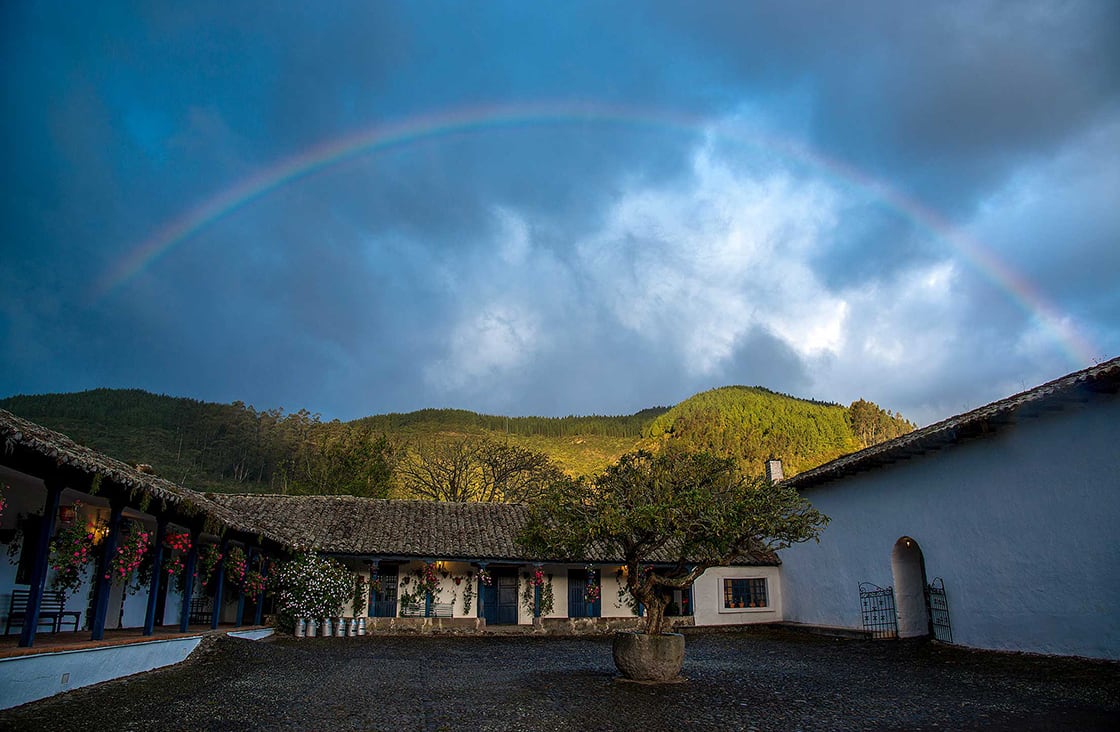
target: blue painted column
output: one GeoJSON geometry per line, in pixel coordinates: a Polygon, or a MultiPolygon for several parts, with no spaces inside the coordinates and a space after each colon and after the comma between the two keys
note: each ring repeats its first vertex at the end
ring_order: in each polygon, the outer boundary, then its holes
{"type": "Polygon", "coordinates": [[[103,640],[112,584],[111,569],[111,562],[117,551],[120,535],[121,522],[124,505],[124,501],[118,498],[111,500],[111,510],[107,536],[104,542],[102,555],[98,565],[98,571],[95,577],[95,602],[91,627],[91,641],[103,640]]]}
{"type": "MultiPolygon", "coordinates": [[[[485,607],[484,609],[486,585],[480,579],[476,578],[478,585],[477,600],[477,617],[481,618],[485,618],[485,607]]],[[[488,565],[488,562],[483,561],[478,563],[480,571],[484,571],[488,565]]]]}
{"type": "Polygon", "coordinates": [[[228,552],[229,544],[228,540],[222,539],[219,545],[220,557],[217,563],[216,570],[214,604],[212,612],[211,625],[211,629],[218,629],[222,606],[224,585],[226,556],[228,552]]]}
{"type": "Polygon", "coordinates": [[[424,617],[431,617],[432,594],[428,590],[425,594],[425,604],[424,617]]]}
{"type": "Polygon", "coordinates": [[[19,647],[32,647],[39,619],[49,560],[50,543],[53,536],[63,485],[55,480],[46,481],[47,493],[40,528],[35,544],[28,602],[19,642],[19,647]]]}
{"type": "MultiPolygon", "coordinates": [[[[533,614],[534,618],[539,618],[541,615],[541,602],[542,588],[540,584],[534,584],[534,595],[533,614]]],[[[541,570],[542,566],[541,563],[534,563],[534,580],[535,578],[536,570],[541,570]]]]}
{"type": "Polygon", "coordinates": [[[165,516],[157,517],[157,529],[153,551],[152,564],[152,576],[150,584],[143,635],[150,636],[154,633],[155,618],[163,572],[162,563],[164,543],[166,536],[168,520],[165,516]]]}
{"type": "Polygon", "coordinates": [[[372,584],[375,579],[379,578],[380,568],[380,564],[379,560],[367,560],[366,563],[370,573],[370,580],[369,597],[366,611],[366,615],[370,617],[377,617],[380,610],[379,604],[383,599],[382,594],[374,591],[372,584]]]}
{"type": "Polygon", "coordinates": [[[190,616],[190,606],[193,593],[193,589],[198,557],[198,543],[201,533],[200,528],[191,527],[190,532],[191,547],[188,554],[183,576],[183,590],[181,601],[180,632],[184,633],[188,632],[190,616]]]}
{"type": "MultiPolygon", "coordinates": [[[[263,588],[261,592],[257,597],[254,618],[254,624],[258,626],[263,624],[264,591],[263,588]]],[[[261,559],[261,576],[267,581],[271,561],[262,554],[261,559]]]]}
{"type": "MultiPolygon", "coordinates": [[[[239,627],[243,625],[244,614],[246,598],[245,599],[244,587],[242,587],[239,592],[235,623],[235,627],[239,627]]],[[[246,574],[251,568],[256,556],[257,549],[254,547],[250,547],[247,553],[247,557],[246,574]]]]}

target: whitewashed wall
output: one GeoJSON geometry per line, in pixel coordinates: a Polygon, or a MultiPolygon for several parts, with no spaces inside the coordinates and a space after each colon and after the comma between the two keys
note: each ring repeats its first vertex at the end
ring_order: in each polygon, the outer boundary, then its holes
{"type": "Polygon", "coordinates": [[[782,619],[782,593],[778,567],[714,567],[705,571],[693,585],[694,622],[698,626],[745,624],[775,622],[782,619]],[[769,605],[765,608],[724,608],[723,588],[725,579],[766,579],[769,605]]]}
{"type": "Polygon", "coordinates": [[[857,583],[868,580],[884,587],[893,585],[891,554],[897,539],[912,536],[923,552],[927,578],[943,577],[946,586],[954,642],[973,647],[1120,659],[1120,552],[1115,541],[1120,520],[1120,397],[1097,395],[1087,403],[1035,418],[1025,418],[999,432],[805,491],[805,497],[832,519],[819,544],[802,544],[781,552],[784,619],[809,624],[862,628],[857,583]]]}

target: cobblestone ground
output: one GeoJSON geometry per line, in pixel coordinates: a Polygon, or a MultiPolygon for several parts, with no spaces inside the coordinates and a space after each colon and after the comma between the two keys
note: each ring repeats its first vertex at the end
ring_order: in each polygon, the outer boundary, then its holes
{"type": "Polygon", "coordinates": [[[647,686],[616,681],[609,639],[525,637],[381,637],[254,641],[215,638],[180,666],[86,688],[0,714],[0,730],[401,730],[934,730],[1105,730],[1120,729],[1120,664],[979,652],[925,642],[878,642],[830,639],[770,628],[739,632],[689,634],[684,672],[687,683],[647,686]]]}

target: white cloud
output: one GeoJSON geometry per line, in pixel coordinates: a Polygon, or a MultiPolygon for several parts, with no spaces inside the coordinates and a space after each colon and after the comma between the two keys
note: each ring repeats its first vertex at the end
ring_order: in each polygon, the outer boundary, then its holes
{"type": "Polygon", "coordinates": [[[627,190],[614,205],[602,229],[579,243],[578,252],[586,276],[620,325],[673,353],[690,374],[708,374],[732,357],[738,345],[752,329],[761,326],[805,356],[833,350],[839,345],[848,311],[848,304],[828,291],[810,267],[809,259],[826,241],[838,211],[837,192],[816,181],[796,178],[785,170],[749,171],[733,170],[715,158],[709,146],[697,151],[689,178],[668,187],[627,190]]]}
{"type": "Polygon", "coordinates": [[[493,212],[499,226],[499,237],[498,246],[502,259],[508,264],[514,266],[523,264],[531,252],[531,243],[529,225],[525,218],[507,207],[497,206],[493,212]]]}
{"type": "Polygon", "coordinates": [[[494,387],[504,374],[524,366],[539,347],[542,335],[539,320],[533,312],[513,304],[494,303],[482,311],[460,321],[450,334],[447,357],[429,366],[425,371],[426,378],[433,386],[443,391],[475,390],[480,382],[486,382],[486,386],[494,387]]]}

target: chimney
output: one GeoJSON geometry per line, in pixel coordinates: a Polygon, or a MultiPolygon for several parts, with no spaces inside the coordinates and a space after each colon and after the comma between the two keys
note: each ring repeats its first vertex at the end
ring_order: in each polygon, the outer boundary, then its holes
{"type": "Polygon", "coordinates": [[[769,459],[766,464],[766,480],[772,484],[780,482],[784,477],[781,459],[769,459]]]}

